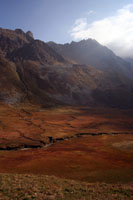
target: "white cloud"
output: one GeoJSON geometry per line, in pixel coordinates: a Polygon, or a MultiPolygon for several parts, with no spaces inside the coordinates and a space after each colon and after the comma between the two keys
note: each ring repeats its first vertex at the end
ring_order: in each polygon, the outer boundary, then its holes
{"type": "Polygon", "coordinates": [[[129,4],[118,10],[114,16],[107,17],[101,20],[95,21],[94,22],[90,24],[88,23],[87,18],[83,18],[77,19],[70,33],[73,39],[76,40],[86,39],[91,38],[95,39],[102,44],[107,46],[113,50],[117,55],[124,57],[133,57],[133,4],[129,4]]]}
{"type": "Polygon", "coordinates": [[[75,22],[74,26],[72,30],[72,32],[77,33],[81,31],[82,30],[86,30],[87,28],[87,19],[85,18],[79,18],[81,19],[77,19],[75,22]]]}

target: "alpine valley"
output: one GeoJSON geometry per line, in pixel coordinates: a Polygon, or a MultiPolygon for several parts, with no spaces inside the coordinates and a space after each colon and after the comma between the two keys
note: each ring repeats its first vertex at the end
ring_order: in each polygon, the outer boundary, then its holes
{"type": "Polygon", "coordinates": [[[104,200],[107,199],[133,199],[133,102],[133,64],[132,59],[126,59],[116,56],[111,50],[92,39],[83,40],[78,42],[73,42],[65,44],[57,44],[54,42],[45,42],[35,39],[31,31],[25,32],[20,29],[12,30],[0,28],[0,200],[31,199],[75,199],[79,200],[100,199],[104,200]],[[7,190],[5,180],[10,183],[16,193],[11,193],[7,190]],[[18,185],[25,185],[29,189],[24,192],[23,199],[18,185]],[[31,183],[37,184],[38,191],[33,187],[33,194],[30,193],[31,189],[31,183]],[[45,198],[41,196],[45,189],[42,187],[48,188],[45,192],[45,198]],[[36,193],[40,196],[33,198],[36,193]],[[42,179],[46,183],[42,186],[42,179]],[[18,175],[20,174],[29,174],[27,175],[18,175]]]}

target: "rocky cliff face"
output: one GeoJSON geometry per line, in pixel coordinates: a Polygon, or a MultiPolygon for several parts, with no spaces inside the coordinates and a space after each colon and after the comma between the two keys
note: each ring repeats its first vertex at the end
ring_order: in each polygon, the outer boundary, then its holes
{"type": "MultiPolygon", "coordinates": [[[[93,52],[93,56],[84,49],[88,48],[88,42],[83,41],[77,45],[77,43],[72,43],[71,45],[65,44],[65,51],[63,45],[58,46],[53,43],[49,45],[39,40],[34,40],[33,36],[31,32],[24,33],[21,29],[11,30],[0,29],[0,100],[10,104],[14,104],[24,102],[38,103],[45,106],[61,104],[74,105],[87,105],[95,106],[97,105],[119,107],[133,107],[133,81],[123,74],[123,69],[116,65],[112,67],[112,63],[116,57],[112,52],[105,47],[101,47],[96,41],[91,41],[92,45],[89,51],[93,52]],[[96,67],[88,65],[88,60],[95,60],[97,63],[96,67]],[[93,43],[99,48],[94,58],[95,50],[94,52],[93,43]],[[105,62],[105,57],[109,59],[106,60],[111,62],[105,62]],[[81,47],[82,45],[82,56],[81,53],[81,47]],[[83,54],[83,49],[84,51],[84,57],[83,54]],[[101,52],[97,55],[99,51],[101,52]]],[[[125,70],[126,65],[123,63],[123,67],[125,70]]]]}
{"type": "Polygon", "coordinates": [[[0,28],[0,50],[3,51],[4,54],[7,58],[8,56],[13,50],[17,49],[30,42],[31,41],[33,41],[33,38],[28,35],[27,35],[20,29],[16,29],[15,31],[11,30],[5,29],[0,28]]]}

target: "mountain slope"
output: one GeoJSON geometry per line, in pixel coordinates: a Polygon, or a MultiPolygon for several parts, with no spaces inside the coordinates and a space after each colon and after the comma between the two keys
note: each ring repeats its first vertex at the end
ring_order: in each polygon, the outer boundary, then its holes
{"type": "Polygon", "coordinates": [[[30,43],[26,44],[22,47],[18,49],[16,49],[9,55],[9,59],[15,62],[18,61],[30,60],[39,62],[41,64],[54,64],[65,63],[65,59],[48,46],[47,44],[41,41],[37,40],[34,40],[30,43]]]}
{"type": "Polygon", "coordinates": [[[24,100],[25,96],[26,96],[25,89],[16,71],[16,67],[14,63],[10,62],[6,59],[1,56],[0,57],[0,100],[1,100],[7,103],[12,104],[19,102],[24,100]]]}
{"type": "Polygon", "coordinates": [[[24,33],[21,29],[16,29],[15,31],[7,29],[4,29],[0,28],[0,49],[6,57],[7,55],[8,57],[8,53],[9,54],[14,50],[23,46],[23,45],[28,43],[34,40],[31,32],[24,33]]]}
{"type": "Polygon", "coordinates": [[[7,103],[13,102],[16,103],[28,101],[46,106],[47,105],[55,105],[59,104],[76,105],[106,106],[117,107],[133,107],[133,81],[123,74],[123,69],[126,70],[126,66],[123,60],[117,57],[109,50],[105,47],[101,46],[95,41],[82,41],[78,43],[73,42],[73,43],[65,45],[58,45],[61,47],[60,52],[56,49],[43,42],[38,40],[34,40],[32,33],[30,32],[25,33],[19,29],[14,30],[16,31],[0,29],[0,72],[1,70],[0,78],[1,90],[0,95],[2,100],[7,103]],[[93,61],[94,59],[97,63],[96,67],[88,65],[87,62],[93,61]],[[8,94],[5,101],[5,96],[4,89],[5,87],[8,94]],[[65,51],[72,58],[63,55],[65,51]],[[14,96],[15,100],[7,100],[14,96]],[[78,63],[73,65],[73,61],[78,63]],[[123,66],[119,64],[123,62],[123,66]],[[114,62],[114,60],[120,62],[114,62]],[[3,75],[3,69],[5,70],[3,75]]]}
{"type": "Polygon", "coordinates": [[[27,100],[35,103],[36,102],[47,105],[48,104],[55,104],[57,101],[52,98],[52,99],[46,95],[44,91],[42,95],[39,90],[38,85],[36,87],[36,79],[35,68],[37,68],[37,74],[38,72],[38,66],[45,65],[63,65],[67,63],[62,56],[61,56],[52,49],[46,44],[43,42],[38,40],[34,40],[31,32],[24,33],[22,30],[18,29],[14,30],[16,31],[5,29],[0,29],[0,69],[1,73],[0,78],[1,76],[0,84],[1,86],[5,84],[6,81],[6,90],[8,94],[6,100],[5,98],[4,88],[2,88],[0,93],[1,97],[1,98],[4,102],[8,103],[12,102],[10,101],[7,100],[10,96],[11,99],[13,95],[12,88],[16,87],[17,92],[18,90],[18,95],[20,99],[12,101],[15,103],[20,102],[24,102],[22,101],[27,100]],[[10,77],[12,77],[12,73],[16,73],[15,74],[19,80],[19,84],[14,85],[14,82],[9,80],[10,77]],[[7,71],[5,67],[4,70],[5,75],[2,74],[3,66],[7,66],[7,71]],[[24,66],[28,66],[25,70],[24,66]],[[27,78],[25,82],[25,77],[27,77],[27,78]],[[24,94],[24,98],[20,97],[23,96],[24,94]]]}
{"type": "Polygon", "coordinates": [[[49,42],[48,45],[50,46],[56,51],[67,59],[79,64],[88,64],[102,70],[107,71],[112,71],[112,69],[118,71],[120,70],[121,71],[129,78],[133,79],[133,74],[131,77],[131,66],[128,62],[117,56],[109,49],[107,47],[103,46],[96,41],[91,39],[87,39],[89,40],[83,40],[79,42],[73,42],[62,45],[63,44],[57,44],[53,42],[49,42]]]}
{"type": "Polygon", "coordinates": [[[57,65],[41,65],[37,63],[29,61],[23,62],[23,73],[22,70],[22,64],[18,64],[18,69],[20,69],[22,78],[27,85],[30,91],[36,95],[41,97],[44,102],[45,96],[46,95],[53,99],[66,104],[73,105],[103,105],[116,107],[131,107],[133,98],[132,91],[132,86],[129,80],[125,77],[116,73],[107,73],[90,66],[86,65],[70,65],[66,67],[66,65],[59,66],[57,65]]]}

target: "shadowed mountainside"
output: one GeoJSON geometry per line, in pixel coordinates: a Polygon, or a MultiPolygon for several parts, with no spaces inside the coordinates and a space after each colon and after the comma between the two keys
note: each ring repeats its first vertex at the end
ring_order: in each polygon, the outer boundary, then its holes
{"type": "Polygon", "coordinates": [[[0,100],[3,101],[8,104],[15,104],[15,103],[23,101],[25,98],[25,89],[23,83],[22,83],[18,74],[16,71],[16,65],[12,62],[10,62],[2,56],[0,56],[0,100]]]}
{"type": "Polygon", "coordinates": [[[20,29],[16,29],[15,31],[6,29],[0,29],[0,69],[1,73],[0,86],[1,90],[0,97],[4,102],[13,104],[21,102],[27,102],[38,103],[44,106],[64,104],[71,105],[89,105],[93,106],[100,105],[115,107],[123,107],[128,108],[133,106],[133,81],[126,75],[123,72],[127,70],[128,64],[120,58],[116,57],[111,51],[92,40],[82,41],[78,43],[73,42],[69,45],[59,45],[60,49],[53,47],[58,45],[52,43],[52,48],[47,44],[38,40],[34,40],[33,35],[29,30],[26,34],[20,29]],[[90,66],[92,60],[96,61],[95,67],[90,66]],[[118,65],[114,64],[114,60],[119,60],[118,65]],[[4,76],[3,73],[3,66],[7,66],[4,69],[4,76]],[[97,51],[93,48],[96,44],[97,51]],[[79,63],[74,64],[72,60],[79,63]],[[91,47],[87,44],[91,44],[91,47]],[[84,56],[82,51],[84,50],[84,56]],[[7,77],[4,80],[3,77],[7,77]],[[71,58],[68,56],[71,55],[71,58]],[[6,89],[6,96],[5,92],[6,89]]]}

